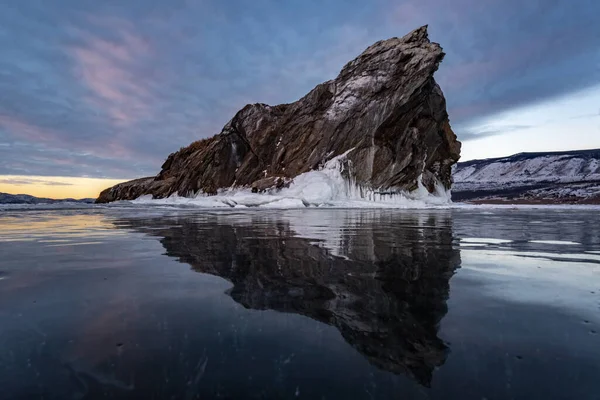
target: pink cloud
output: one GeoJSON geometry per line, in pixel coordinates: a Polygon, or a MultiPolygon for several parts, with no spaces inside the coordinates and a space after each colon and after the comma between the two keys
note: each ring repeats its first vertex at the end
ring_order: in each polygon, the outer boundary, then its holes
{"type": "Polygon", "coordinates": [[[117,33],[117,41],[111,41],[82,32],[86,42],[84,46],[72,48],[70,52],[75,62],[76,75],[90,91],[91,95],[87,99],[93,106],[102,109],[111,119],[113,124],[120,128],[128,127],[151,114],[149,107],[151,96],[138,74],[137,66],[152,52],[148,43],[136,33],[128,23],[113,19],[103,20],[96,18],[91,18],[92,23],[101,24],[112,31],[117,33]]]}
{"type": "Polygon", "coordinates": [[[9,132],[12,136],[35,143],[44,142],[49,142],[58,139],[59,135],[54,131],[32,124],[27,121],[17,117],[8,115],[0,115],[0,126],[9,132]]]}
{"type": "MultiPolygon", "coordinates": [[[[46,149],[54,149],[54,146],[64,147],[64,139],[58,131],[37,125],[19,117],[4,114],[0,114],[0,128],[4,129],[14,138],[25,141],[38,144],[43,144],[46,149]]],[[[121,157],[132,156],[131,152],[123,146],[117,141],[112,141],[107,143],[105,147],[94,146],[93,153],[100,156],[121,157]]],[[[54,164],[63,165],[76,165],[75,162],[66,158],[59,158],[55,157],[49,158],[37,156],[31,156],[30,161],[46,161],[51,160],[54,164]]],[[[76,147],[76,143],[70,143],[70,148],[82,148],[85,150],[87,146],[83,146],[80,142],[76,147]]]]}

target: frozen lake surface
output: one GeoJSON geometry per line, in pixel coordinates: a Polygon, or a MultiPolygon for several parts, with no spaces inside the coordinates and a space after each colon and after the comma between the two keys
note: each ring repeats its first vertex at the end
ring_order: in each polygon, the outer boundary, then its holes
{"type": "Polygon", "coordinates": [[[293,210],[211,209],[132,205],[120,207],[83,206],[77,209],[4,209],[0,215],[0,399],[90,399],[101,398],[180,399],[396,399],[599,399],[600,395],[600,214],[597,208],[537,208],[475,207],[420,210],[300,209],[293,210]]]}

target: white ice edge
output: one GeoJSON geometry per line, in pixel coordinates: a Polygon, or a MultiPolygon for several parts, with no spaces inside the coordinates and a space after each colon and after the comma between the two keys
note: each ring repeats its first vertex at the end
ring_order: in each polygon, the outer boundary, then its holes
{"type": "Polygon", "coordinates": [[[328,161],[321,169],[304,173],[294,178],[289,187],[269,193],[252,193],[250,189],[232,188],[220,191],[217,195],[209,196],[201,193],[193,197],[183,197],[175,195],[165,199],[154,199],[149,195],[140,197],[131,202],[135,204],[166,205],[178,205],[193,206],[203,208],[234,208],[254,207],[287,209],[313,207],[344,208],[418,208],[447,207],[451,204],[450,191],[446,190],[441,183],[437,183],[433,194],[428,192],[419,178],[417,189],[409,193],[380,194],[373,190],[365,188],[343,177],[346,157],[352,149],[328,161]]]}
{"type": "MultiPolygon", "coordinates": [[[[478,211],[489,214],[496,210],[506,209],[523,210],[534,210],[538,209],[556,211],[600,211],[600,205],[560,204],[538,204],[534,205],[514,204],[484,204],[450,203],[444,205],[430,204],[423,205],[413,201],[408,204],[380,203],[365,201],[351,201],[341,202],[334,203],[312,208],[329,209],[416,209],[440,209],[451,210],[478,211]]],[[[83,205],[55,204],[0,204],[0,213],[25,210],[45,210],[49,211],[58,210],[82,210],[102,208],[111,209],[127,209],[132,206],[143,207],[151,207],[155,209],[171,209],[181,207],[199,209],[209,209],[232,210],[231,206],[221,202],[208,204],[191,199],[174,197],[170,199],[152,200],[117,201],[107,204],[87,204],[83,205]]],[[[287,204],[287,200],[264,204],[259,207],[250,207],[241,205],[233,206],[234,210],[273,209],[306,209],[305,204],[301,204],[292,200],[287,204]]]]}
{"type": "Polygon", "coordinates": [[[528,242],[538,244],[561,245],[579,245],[582,243],[572,241],[554,240],[531,240],[528,242]]]}

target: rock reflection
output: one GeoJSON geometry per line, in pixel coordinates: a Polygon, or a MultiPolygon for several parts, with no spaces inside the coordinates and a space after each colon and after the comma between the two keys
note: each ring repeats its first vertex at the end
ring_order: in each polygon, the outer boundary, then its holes
{"type": "Polygon", "coordinates": [[[234,284],[228,294],[237,302],[250,309],[267,309],[300,314],[336,327],[348,343],[379,368],[395,373],[405,373],[426,387],[430,385],[434,368],[443,365],[449,349],[437,335],[439,324],[447,311],[446,303],[449,293],[449,280],[460,264],[460,252],[453,244],[451,215],[446,213],[415,214],[334,210],[315,210],[299,213],[281,212],[264,215],[259,213],[190,215],[155,219],[133,219],[116,221],[118,225],[159,237],[168,255],[192,266],[193,270],[222,277],[234,284]]]}

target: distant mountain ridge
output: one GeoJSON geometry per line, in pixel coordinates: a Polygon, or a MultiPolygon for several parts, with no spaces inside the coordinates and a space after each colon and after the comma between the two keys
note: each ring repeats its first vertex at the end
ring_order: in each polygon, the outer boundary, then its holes
{"type": "Polygon", "coordinates": [[[56,199],[37,197],[29,195],[23,194],[11,194],[0,192],[0,204],[44,204],[67,203],[93,203],[94,199],[89,198],[79,199],[68,198],[64,199],[56,199]]]}
{"type": "Polygon", "coordinates": [[[519,153],[512,156],[462,162],[456,165],[453,172],[454,183],[453,188],[453,199],[457,201],[472,200],[479,201],[496,200],[526,202],[577,203],[600,203],[600,149],[551,152],[519,153]]]}

